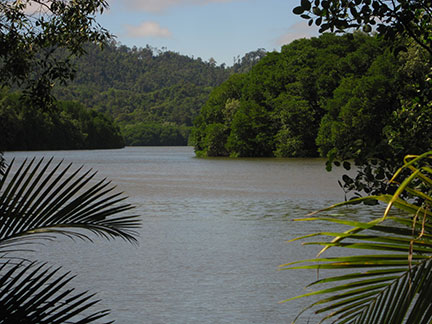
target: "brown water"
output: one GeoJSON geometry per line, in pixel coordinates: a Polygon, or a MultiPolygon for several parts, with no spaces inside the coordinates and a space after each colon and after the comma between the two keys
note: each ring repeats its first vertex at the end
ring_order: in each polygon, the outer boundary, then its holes
{"type": "MultiPolygon", "coordinates": [[[[325,172],[323,159],[196,159],[191,147],[131,147],[120,150],[33,152],[6,153],[8,161],[13,157],[20,161],[29,156],[46,156],[99,170],[100,178],[107,177],[130,197],[129,201],[138,207],[134,212],[141,215],[143,225],[140,231],[139,246],[135,247],[121,241],[111,242],[96,240],[94,244],[61,238],[55,243],[48,243],[37,252],[37,257],[77,274],[73,284],[76,288],[97,292],[102,301],[99,307],[113,310],[110,318],[121,324],[132,323],[289,323],[307,300],[299,300],[279,305],[281,300],[303,293],[303,287],[317,277],[314,271],[278,271],[278,264],[314,256],[318,249],[285,241],[297,236],[322,230],[328,224],[290,221],[345,198],[337,183],[341,171],[325,172]]],[[[360,213],[353,209],[343,211],[353,217],[368,220],[371,216],[367,210],[360,213]]],[[[312,315],[306,315],[300,323],[316,323],[312,315]]]]}

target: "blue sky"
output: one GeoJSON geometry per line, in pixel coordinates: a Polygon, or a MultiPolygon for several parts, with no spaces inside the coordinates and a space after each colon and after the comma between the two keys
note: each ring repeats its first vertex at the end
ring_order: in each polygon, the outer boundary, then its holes
{"type": "Polygon", "coordinates": [[[169,50],[197,58],[201,57],[205,62],[214,57],[218,65],[224,63],[230,66],[233,62],[233,58],[259,48],[264,48],[269,51],[280,50],[280,46],[298,38],[316,36],[317,28],[307,26],[307,22],[292,13],[292,9],[299,4],[301,0],[108,0],[111,9],[98,18],[101,25],[117,36],[117,41],[130,47],[134,46],[141,47],[148,45],[159,48],[165,47],[169,50]]]}

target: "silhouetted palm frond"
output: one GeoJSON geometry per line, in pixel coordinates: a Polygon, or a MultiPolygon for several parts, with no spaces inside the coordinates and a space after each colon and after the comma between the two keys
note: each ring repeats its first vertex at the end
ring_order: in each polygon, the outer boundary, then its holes
{"type": "Polygon", "coordinates": [[[1,179],[4,173],[5,167],[6,169],[6,164],[3,154],[4,153],[0,151],[0,179],[1,179]]]}
{"type": "Polygon", "coordinates": [[[105,238],[121,238],[130,242],[136,243],[136,230],[140,223],[137,216],[118,215],[133,208],[130,204],[125,203],[121,193],[113,193],[114,187],[104,180],[96,181],[94,177],[96,173],[91,171],[81,172],[81,168],[71,172],[71,164],[62,168],[62,162],[53,165],[51,160],[46,163],[42,159],[38,162],[34,160],[25,161],[15,170],[13,161],[6,167],[0,181],[0,254],[0,311],[0,324],[35,323],[75,323],[79,324],[92,323],[106,316],[108,311],[98,311],[86,316],[82,314],[97,303],[88,292],[76,293],[67,286],[72,277],[68,274],[59,275],[59,269],[53,269],[25,261],[16,263],[12,253],[25,249],[28,244],[33,244],[37,240],[54,240],[56,234],[91,240],[88,231],[105,238]]]}
{"type": "Polygon", "coordinates": [[[25,265],[21,263],[17,264],[5,263],[0,268],[0,324],[36,323],[40,324],[69,323],[91,323],[104,317],[109,313],[108,309],[85,316],[81,314],[85,311],[99,302],[91,299],[94,297],[86,292],[77,294],[73,290],[66,285],[74,278],[68,274],[59,274],[60,268],[52,269],[43,264],[39,265],[32,263],[25,265]]]}
{"type": "Polygon", "coordinates": [[[14,161],[6,168],[4,176],[0,181],[0,251],[7,246],[16,244],[18,240],[31,239],[37,234],[48,235],[56,233],[83,238],[91,240],[82,230],[86,230],[106,238],[112,238],[119,237],[131,242],[136,242],[136,234],[135,229],[140,225],[137,216],[117,216],[118,214],[134,208],[129,204],[122,202],[126,199],[119,193],[113,193],[114,187],[104,180],[93,181],[96,172],[81,172],[81,168],[70,173],[71,164],[63,168],[61,162],[50,168],[53,161],[43,164],[43,159],[35,164],[35,160],[23,162],[13,173],[14,161]]]}

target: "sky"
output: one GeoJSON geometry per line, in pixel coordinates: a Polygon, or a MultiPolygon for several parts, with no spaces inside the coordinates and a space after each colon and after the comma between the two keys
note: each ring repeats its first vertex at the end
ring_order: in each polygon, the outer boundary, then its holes
{"type": "Polygon", "coordinates": [[[110,8],[97,20],[101,25],[115,35],[118,42],[129,47],[143,47],[147,45],[161,49],[165,48],[178,53],[207,61],[211,58],[215,59],[217,65],[224,64],[231,66],[234,62],[234,58],[263,47],[267,51],[280,50],[281,46],[299,38],[318,36],[317,28],[308,26],[306,21],[292,13],[292,9],[300,4],[300,0],[108,0],[110,8]]]}

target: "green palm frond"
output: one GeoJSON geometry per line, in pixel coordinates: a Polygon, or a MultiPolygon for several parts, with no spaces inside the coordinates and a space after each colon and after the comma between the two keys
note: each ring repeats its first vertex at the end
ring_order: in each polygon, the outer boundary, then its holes
{"type": "Polygon", "coordinates": [[[386,195],[362,198],[335,205],[325,210],[369,199],[373,199],[387,203],[387,207],[382,217],[368,222],[363,222],[324,216],[319,217],[314,214],[302,221],[312,221],[317,220],[350,226],[345,232],[322,232],[305,236],[298,239],[324,237],[321,241],[303,243],[323,246],[317,258],[293,262],[281,265],[281,269],[315,269],[346,270],[345,274],[321,279],[314,282],[309,286],[326,285],[324,288],[288,299],[284,302],[303,297],[326,295],[307,307],[295,318],[294,323],[304,311],[311,309],[323,316],[321,322],[370,324],[427,323],[432,322],[432,212],[430,207],[432,199],[432,170],[429,165],[432,158],[432,151],[419,156],[407,156],[403,167],[395,173],[394,182],[409,169],[410,174],[406,175],[393,196],[386,195]],[[347,253],[333,257],[321,257],[323,253],[336,248],[347,253]],[[364,254],[354,255],[345,249],[368,251],[364,254]],[[392,206],[402,211],[395,214],[391,213],[392,206]],[[408,193],[410,198],[401,199],[402,192],[408,193]]]}
{"type": "Polygon", "coordinates": [[[129,204],[125,203],[121,193],[112,193],[115,187],[105,180],[95,181],[94,177],[96,173],[91,171],[81,172],[81,168],[71,172],[71,164],[62,168],[62,162],[53,165],[52,159],[45,163],[42,158],[38,163],[34,159],[30,161],[25,161],[14,171],[14,160],[6,169],[4,175],[0,180],[0,251],[10,246],[15,246],[18,240],[32,239],[39,236],[45,238],[57,233],[92,240],[88,234],[84,234],[83,229],[108,239],[119,237],[131,242],[136,242],[136,234],[135,229],[140,226],[137,216],[118,216],[116,215],[134,208],[129,204]]]}
{"type": "Polygon", "coordinates": [[[52,269],[43,264],[39,265],[32,263],[25,265],[21,263],[17,264],[5,263],[0,268],[0,324],[33,323],[43,324],[66,323],[74,323],[79,324],[92,323],[108,315],[110,311],[104,310],[87,315],[82,315],[82,313],[99,302],[98,300],[93,300],[93,296],[87,292],[76,294],[73,289],[67,287],[69,282],[74,278],[67,273],[63,275],[59,273],[60,268],[52,269]]]}

